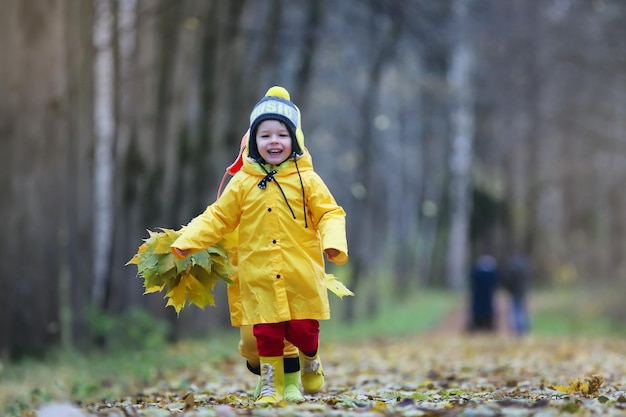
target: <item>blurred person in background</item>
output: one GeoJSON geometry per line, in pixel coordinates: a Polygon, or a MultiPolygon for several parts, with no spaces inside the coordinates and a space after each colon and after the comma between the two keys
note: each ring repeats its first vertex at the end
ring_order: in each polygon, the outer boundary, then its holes
{"type": "Polygon", "coordinates": [[[526,298],[530,277],[530,263],[528,258],[522,251],[516,250],[507,260],[506,267],[504,274],[502,283],[503,287],[509,295],[509,321],[510,329],[517,335],[523,335],[530,329],[526,298]]]}
{"type": "Polygon", "coordinates": [[[498,266],[495,257],[488,253],[484,253],[475,260],[470,271],[470,283],[469,287],[470,291],[469,316],[467,327],[468,331],[491,331],[495,330],[495,315],[494,298],[498,282],[498,266]]]}

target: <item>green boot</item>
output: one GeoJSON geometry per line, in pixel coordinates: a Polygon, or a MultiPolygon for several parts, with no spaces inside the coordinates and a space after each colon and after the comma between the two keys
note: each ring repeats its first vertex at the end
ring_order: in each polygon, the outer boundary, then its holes
{"type": "Polygon", "coordinates": [[[308,393],[316,393],[320,391],[324,383],[324,375],[321,361],[319,357],[319,353],[317,353],[312,357],[307,356],[301,352],[300,355],[301,380],[304,391],[308,393]]]}
{"type": "Polygon", "coordinates": [[[296,403],[303,402],[305,400],[299,388],[299,382],[300,372],[296,371],[296,372],[285,373],[284,380],[284,398],[287,402],[296,403]]]}
{"type": "MultiPolygon", "coordinates": [[[[302,402],[305,400],[299,388],[300,380],[300,371],[299,358],[297,357],[292,357],[284,358],[285,382],[284,399],[289,402],[295,403],[302,402]]],[[[258,379],[253,395],[253,400],[256,401],[259,397],[261,392],[262,384],[261,378],[258,379]]],[[[253,373],[260,376],[260,367],[253,367],[247,362],[248,369],[253,373]]]]}
{"type": "Polygon", "coordinates": [[[256,402],[258,404],[272,404],[277,403],[283,400],[284,386],[284,365],[282,356],[276,357],[260,357],[260,364],[261,374],[260,385],[261,383],[260,393],[256,402]]]}

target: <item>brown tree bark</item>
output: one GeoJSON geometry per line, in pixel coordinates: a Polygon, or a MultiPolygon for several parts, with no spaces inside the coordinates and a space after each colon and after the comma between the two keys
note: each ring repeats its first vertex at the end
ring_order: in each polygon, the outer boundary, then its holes
{"type": "MultiPolygon", "coordinates": [[[[74,293],[71,288],[85,270],[81,265],[90,259],[76,259],[77,250],[88,241],[89,211],[90,202],[80,185],[91,168],[84,162],[91,137],[85,122],[72,112],[86,101],[89,93],[80,82],[87,79],[82,63],[85,56],[83,24],[89,21],[89,9],[76,0],[52,4],[28,1],[8,1],[3,7],[0,32],[0,45],[5,53],[0,80],[4,94],[0,126],[3,162],[0,188],[3,203],[0,212],[7,225],[6,235],[12,239],[1,239],[3,261],[0,267],[1,284],[0,299],[5,311],[0,320],[0,348],[5,356],[17,356],[29,353],[42,353],[51,342],[58,340],[61,328],[59,320],[59,279],[63,277],[63,291],[74,293]]],[[[72,306],[63,306],[66,314],[72,306]]],[[[67,293],[61,300],[68,300],[67,293]]]]}

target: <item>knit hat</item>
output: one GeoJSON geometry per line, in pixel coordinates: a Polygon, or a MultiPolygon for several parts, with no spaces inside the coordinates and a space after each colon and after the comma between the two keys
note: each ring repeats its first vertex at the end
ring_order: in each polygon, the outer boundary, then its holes
{"type": "Polygon", "coordinates": [[[277,120],[285,123],[292,139],[292,144],[293,152],[299,155],[303,155],[304,145],[304,136],[301,127],[301,117],[299,109],[295,104],[291,102],[289,92],[284,88],[280,86],[273,86],[267,91],[265,95],[255,106],[250,115],[250,126],[248,144],[248,155],[255,160],[261,159],[256,142],[256,134],[259,124],[266,120],[277,120]]]}

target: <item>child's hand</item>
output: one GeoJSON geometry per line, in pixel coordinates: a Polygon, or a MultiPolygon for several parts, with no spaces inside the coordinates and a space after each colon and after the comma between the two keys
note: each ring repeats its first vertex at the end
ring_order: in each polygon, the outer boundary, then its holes
{"type": "Polygon", "coordinates": [[[188,249],[186,250],[182,250],[178,248],[173,248],[175,252],[176,255],[181,259],[183,259],[187,257],[191,252],[192,251],[188,249]]]}
{"type": "Polygon", "coordinates": [[[340,251],[336,249],[332,248],[329,248],[325,250],[324,251],[328,257],[329,258],[333,258],[339,255],[340,251]]]}

